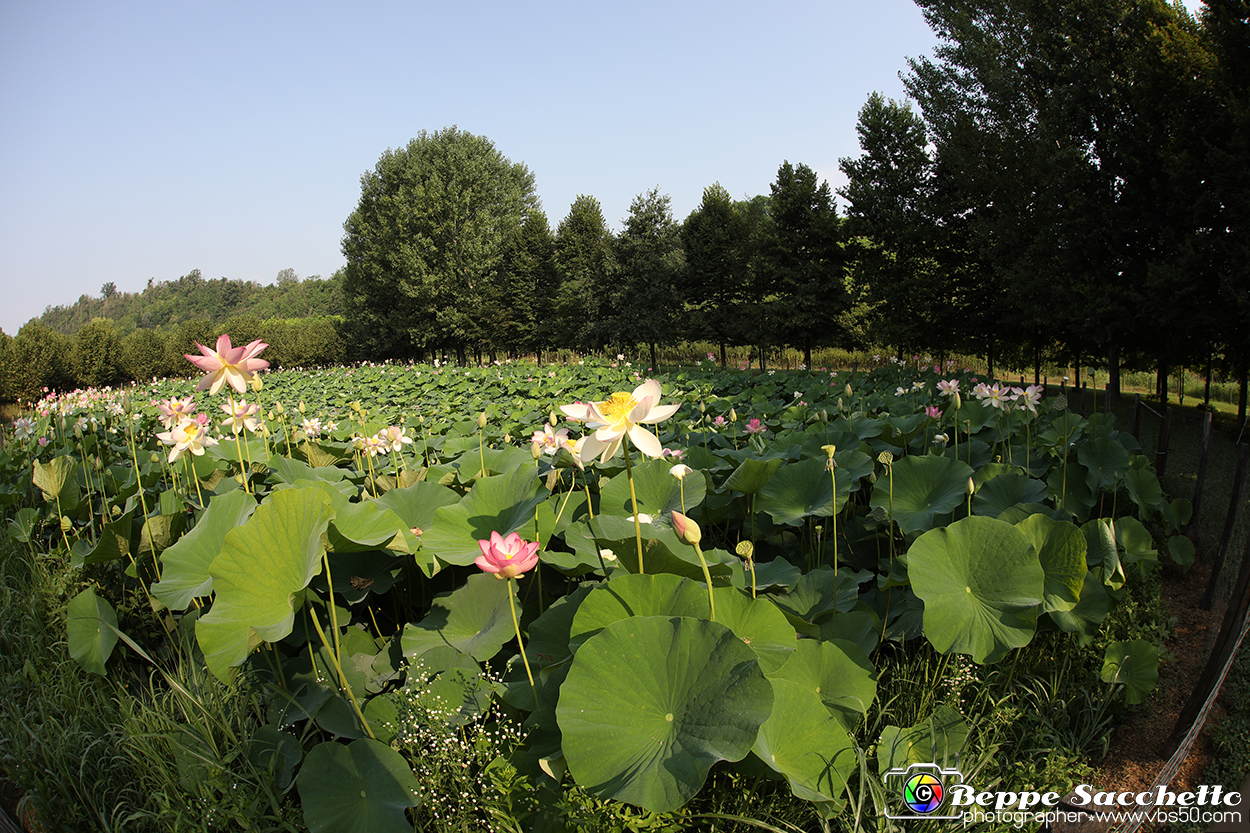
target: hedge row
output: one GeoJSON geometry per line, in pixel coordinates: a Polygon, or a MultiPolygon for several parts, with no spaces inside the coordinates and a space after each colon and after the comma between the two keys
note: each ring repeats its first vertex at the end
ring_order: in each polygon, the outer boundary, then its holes
{"type": "Polygon", "coordinates": [[[32,401],[41,397],[45,388],[64,391],[80,387],[102,387],[161,377],[190,375],[193,370],[183,354],[198,354],[196,343],[213,346],[219,334],[228,333],[236,346],[259,338],[269,344],[262,357],[268,359],[273,367],[309,367],[341,363],[346,353],[339,330],[341,318],[259,320],[251,317],[236,317],[217,326],[206,320],[187,321],[167,328],[136,330],[121,338],[110,319],[96,318],[70,337],[33,321],[23,326],[15,338],[0,332],[0,401],[32,401]]]}

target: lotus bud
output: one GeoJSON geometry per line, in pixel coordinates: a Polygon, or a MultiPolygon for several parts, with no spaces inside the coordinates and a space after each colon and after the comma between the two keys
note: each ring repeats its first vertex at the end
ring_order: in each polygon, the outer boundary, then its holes
{"type": "Polygon", "coordinates": [[[78,440],[81,440],[83,436],[81,425],[76,422],[74,426],[73,432],[75,436],[78,440]]]}
{"type": "Polygon", "coordinates": [[[820,421],[827,424],[829,417],[826,409],[822,409],[820,413],[820,421]]]}
{"type": "Polygon", "coordinates": [[[257,373],[252,376],[248,382],[249,385],[254,392],[258,392],[262,390],[264,385],[259,373],[257,373]]]}
{"type": "Polygon", "coordinates": [[[839,397],[836,404],[840,412],[842,410],[844,406],[843,399],[839,397]]]}
{"type": "Polygon", "coordinates": [[[679,512],[673,510],[672,517],[674,528],[679,538],[684,542],[693,546],[698,544],[701,540],[701,531],[697,523],[687,517],[679,512]]]}
{"type": "Polygon", "coordinates": [[[735,409],[731,408],[729,415],[730,421],[735,424],[738,418],[735,409]]]}
{"type": "Polygon", "coordinates": [[[706,407],[705,403],[701,402],[700,403],[700,413],[702,414],[706,413],[706,407]]]}
{"type": "Polygon", "coordinates": [[[510,444],[512,440],[510,433],[505,433],[503,438],[504,444],[510,444]]]}
{"type": "Polygon", "coordinates": [[[480,414],[477,420],[477,424],[480,429],[484,429],[487,424],[487,415],[485,411],[480,413],[480,414]]]}
{"type": "Polygon", "coordinates": [[[419,415],[418,418],[418,422],[423,425],[425,421],[425,419],[423,415],[419,415]]]}
{"type": "Polygon", "coordinates": [[[850,384],[848,382],[845,388],[845,392],[848,399],[853,398],[853,390],[850,384]]]}
{"type": "Polygon", "coordinates": [[[301,399],[298,405],[298,409],[301,414],[306,414],[306,406],[305,402],[301,399]]]}
{"type": "Polygon", "coordinates": [[[957,391],[953,395],[952,399],[954,408],[957,412],[961,408],[962,404],[961,394],[957,391]]]}
{"type": "Polygon", "coordinates": [[[556,425],[558,421],[558,417],[555,411],[553,410],[549,412],[549,422],[552,426],[556,425]]]}
{"type": "Polygon", "coordinates": [[[279,401],[275,403],[275,409],[278,415],[285,415],[285,409],[282,403],[279,401]]]}
{"type": "Polygon", "coordinates": [[[102,461],[98,455],[93,458],[93,465],[96,471],[99,472],[103,470],[103,466],[102,461]]]}
{"type": "Polygon", "coordinates": [[[754,552],[754,547],[752,542],[748,540],[738,542],[735,549],[736,554],[749,561],[753,558],[754,552]]]}
{"type": "Polygon", "coordinates": [[[531,457],[535,460],[541,459],[542,451],[542,443],[531,443],[530,449],[531,457]]]}
{"type": "Polygon", "coordinates": [[[151,464],[157,464],[161,462],[162,458],[159,454],[153,452],[150,456],[149,460],[151,464]]]}
{"type": "Polygon", "coordinates": [[[969,477],[966,487],[966,493],[970,496],[974,494],[975,490],[975,483],[972,477],[969,477]]]}

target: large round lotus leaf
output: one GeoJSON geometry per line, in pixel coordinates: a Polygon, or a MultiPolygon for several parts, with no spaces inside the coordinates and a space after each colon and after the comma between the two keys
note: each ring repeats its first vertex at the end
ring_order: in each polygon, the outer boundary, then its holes
{"type": "Polygon", "coordinates": [[[1160,482],[1152,469],[1133,469],[1127,472],[1125,480],[1129,495],[1135,504],[1143,511],[1158,508],[1164,501],[1164,497],[1160,482]]]}
{"type": "Polygon", "coordinates": [[[1050,612],[1050,617],[1062,631],[1078,633],[1078,640],[1081,646],[1086,646],[1092,641],[1108,612],[1109,607],[1108,596],[1103,584],[1094,572],[1090,571],[1085,574],[1079,601],[1074,609],[1067,611],[1059,610],[1050,612]]]}
{"type": "Polygon", "coordinates": [[[849,731],[866,712],[876,695],[876,671],[869,657],[858,645],[845,640],[823,641],[805,639],[799,641],[796,649],[781,669],[766,674],[771,681],[785,680],[802,685],[816,694],[827,709],[849,731]]]}
{"type": "Polygon", "coordinates": [[[433,527],[425,531],[421,540],[423,549],[427,549],[449,564],[465,566],[472,564],[481,553],[477,541],[491,538],[492,531],[505,537],[514,531],[524,536],[532,532],[536,507],[547,498],[547,490],[539,481],[536,469],[527,466],[515,468],[505,474],[477,479],[468,494],[456,504],[441,506],[435,511],[433,527]]]}
{"type": "Polygon", "coordinates": [[[411,769],[399,753],[379,741],[361,737],[346,746],[336,742],[324,742],[314,747],[305,760],[297,779],[306,824],[312,833],[411,833],[412,825],[405,819],[405,809],[420,804],[417,781],[411,769]]]}
{"type": "Polygon", "coordinates": [[[716,605],[716,621],[730,628],[738,638],[754,650],[760,662],[761,669],[767,674],[783,666],[795,649],[797,640],[795,630],[789,623],[786,617],[770,599],[763,597],[753,599],[748,595],[733,587],[714,588],[713,594],[716,605]]]}
{"type": "Polygon", "coordinates": [[[449,594],[441,594],[433,600],[430,613],[419,623],[405,625],[401,641],[403,654],[411,657],[420,656],[430,649],[448,645],[483,662],[492,658],[515,633],[509,600],[509,582],[500,580],[489,574],[479,573],[468,577],[464,584],[449,594]]]}
{"type": "Polygon", "coordinates": [[[823,620],[819,626],[819,639],[826,641],[845,640],[854,644],[866,654],[870,654],[877,647],[882,631],[881,617],[866,604],[860,602],[855,609],[837,614],[823,620]]]}
{"type": "Polygon", "coordinates": [[[619,620],[585,642],[575,654],[556,708],[564,755],[576,783],[599,796],[628,802],[658,813],[681,807],[700,790],[712,765],[721,760],[738,761],[748,753],[773,705],[772,688],[761,673],[754,652],[722,624],[688,618],[646,616],[619,620]]]}
{"type": "Polygon", "coordinates": [[[422,530],[432,527],[436,510],[441,506],[453,504],[460,500],[460,496],[450,488],[432,482],[420,481],[406,488],[391,489],[373,501],[380,506],[392,511],[409,527],[415,527],[422,530]]]}
{"type": "Polygon", "coordinates": [[[909,456],[892,463],[892,474],[881,473],[874,487],[870,503],[874,509],[879,507],[888,514],[891,509],[891,483],[892,479],[893,519],[904,533],[922,532],[930,528],[936,515],[949,513],[966,500],[968,481],[974,471],[963,462],[945,457],[930,456],[909,456]]]}
{"type": "Polygon", "coordinates": [[[612,623],[629,617],[678,616],[705,619],[711,616],[706,587],[689,580],[669,574],[627,574],[617,576],[593,589],[578,606],[569,631],[569,645],[575,651],[587,640],[612,623]]]}
{"type": "MultiPolygon", "coordinates": [[[[776,523],[796,525],[809,516],[829,516],[834,514],[834,479],[826,468],[827,462],[825,458],[813,458],[794,464],[782,466],[759,492],[757,500],[757,509],[770,514],[776,523]]],[[[851,490],[850,474],[835,468],[837,486],[837,511],[845,506],[851,490]]]]}
{"type": "Polygon", "coordinates": [[[1128,451],[1117,441],[1102,436],[1080,445],[1077,452],[1077,460],[1087,469],[1086,482],[1092,494],[1097,495],[1102,489],[1114,486],[1128,472],[1131,463],[1128,451]]]}
{"type": "MultiPolygon", "coordinates": [[[[649,459],[632,467],[634,486],[639,512],[658,518],[668,515],[673,511],[682,511],[683,488],[686,511],[691,510],[703,501],[706,491],[705,476],[699,471],[693,471],[680,481],[671,474],[671,465],[666,461],[659,459],[649,459]]],[[[623,475],[612,478],[603,489],[600,497],[599,512],[608,515],[634,516],[629,487],[629,479],[623,475]]]]}
{"type": "Polygon", "coordinates": [[[788,613],[804,621],[813,622],[822,616],[839,610],[846,611],[854,606],[858,597],[860,583],[869,580],[872,574],[867,571],[853,572],[847,568],[841,568],[835,572],[830,566],[822,566],[803,575],[789,592],[771,594],[776,604],[788,613]]]}
{"type": "Polygon", "coordinates": [[[1148,641],[1139,639],[1128,642],[1116,642],[1107,647],[1101,672],[1101,678],[1104,682],[1126,685],[1126,701],[1130,706],[1143,702],[1149,693],[1157,685],[1159,657],[1156,647],[1148,641]]]}
{"type": "Polygon", "coordinates": [[[70,655],[88,672],[103,676],[106,672],[105,665],[118,641],[117,618],[115,611],[108,601],[97,596],[93,586],[89,586],[70,601],[67,607],[67,638],[70,655]]]}
{"type": "Polygon", "coordinates": [[[161,580],[152,586],[151,593],[173,610],[187,609],[193,597],[209,595],[212,591],[212,578],[209,572],[210,565],[221,552],[226,535],[233,529],[243,525],[257,507],[256,499],[245,491],[239,490],[218,497],[212,500],[194,528],[161,554],[162,573],[161,580]]]}
{"type": "Polygon", "coordinates": [[[724,483],[722,489],[728,491],[734,491],[746,494],[756,494],[764,487],[781,465],[783,461],[779,458],[775,458],[765,461],[752,458],[748,458],[741,463],[724,483]]]}
{"type": "Polygon", "coordinates": [[[328,496],[316,488],[276,490],[258,507],[246,523],[225,535],[222,553],[209,565],[216,597],[209,612],[196,621],[196,635],[208,666],[220,679],[230,679],[232,668],[242,663],[253,648],[262,641],[277,641],[292,632],[295,594],[304,589],[321,568],[324,551],[322,540],[333,514],[328,496]]]}
{"type": "Polygon", "coordinates": [[[1086,540],[1080,529],[1071,523],[1056,521],[1043,514],[1036,514],[1014,525],[1029,538],[1036,551],[1045,574],[1045,585],[1042,612],[1063,611],[1070,610],[1077,605],[1087,572],[1086,559],[1086,540]]]}
{"type": "Polygon", "coordinates": [[[773,708],[769,717],[760,728],[753,749],[756,755],[769,766],[785,776],[795,797],[815,802],[824,815],[831,816],[843,806],[846,783],[856,764],[852,741],[838,720],[830,715],[818,695],[805,685],[787,680],[772,680],[773,708]]]}
{"type": "Polygon", "coordinates": [[[977,663],[995,663],[1010,650],[1028,644],[1035,632],[1037,612],[1044,596],[1045,574],[1029,538],[1013,526],[997,519],[973,516],[921,535],[906,554],[914,593],[924,602],[924,633],[938,651],[970,654],[977,663]]]}
{"type": "Polygon", "coordinates": [[[1047,492],[1046,483],[1015,472],[1011,472],[998,475],[990,479],[982,486],[978,488],[973,498],[972,507],[975,514],[998,517],[1005,511],[1016,504],[1036,503],[1045,499],[1047,492]]]}

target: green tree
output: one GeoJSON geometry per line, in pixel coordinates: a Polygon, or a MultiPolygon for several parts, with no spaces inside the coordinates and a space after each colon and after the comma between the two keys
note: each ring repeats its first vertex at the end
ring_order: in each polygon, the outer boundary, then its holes
{"type": "Polygon", "coordinates": [[[685,252],[685,268],[681,273],[680,292],[688,318],[687,337],[707,340],[719,343],[722,368],[726,362],[726,343],[741,344],[745,338],[744,316],[742,306],[749,294],[750,267],[756,241],[749,231],[749,216],[744,206],[736,204],[724,187],[718,183],[705,188],[700,206],[690,213],[681,228],[681,237],[685,252]]]}
{"type": "Polygon", "coordinates": [[[34,402],[41,398],[46,390],[64,391],[73,388],[72,361],[72,339],[34,321],[29,321],[20,328],[13,344],[12,356],[16,372],[11,376],[12,392],[17,399],[26,402],[34,402]]]}
{"type": "Polygon", "coordinates": [[[603,216],[599,202],[593,196],[579,195],[558,227],[555,236],[554,263],[557,282],[555,344],[562,347],[583,347],[602,346],[594,344],[594,325],[604,314],[603,295],[612,266],[612,235],[603,216]]]}
{"type": "Polygon", "coordinates": [[[555,333],[554,312],[558,287],[554,264],[555,240],[543,211],[531,212],[509,243],[499,278],[491,286],[485,305],[492,352],[497,348],[509,350],[539,351],[545,346],[550,346],[555,333]]]}
{"type": "Polygon", "coordinates": [[[432,134],[423,131],[403,149],[385,151],[374,169],[363,176],[360,203],[345,222],[342,249],[346,262],[343,285],[346,326],[353,340],[374,356],[407,356],[436,344],[454,348],[463,363],[467,346],[483,338],[486,323],[480,316],[483,292],[492,275],[500,268],[506,245],[531,211],[538,209],[533,176],[524,164],[511,162],[500,153],[489,139],[450,127],[432,134]]]}
{"type": "Polygon", "coordinates": [[[672,216],[670,197],[656,187],[634,198],[622,232],[615,242],[616,274],[607,295],[609,303],[608,315],[600,321],[602,341],[622,345],[644,342],[649,346],[652,368],[658,368],[657,344],[667,344],[686,334],[678,329],[681,309],[676,284],[684,263],[679,228],[672,216]]]}
{"type": "Polygon", "coordinates": [[[773,223],[773,235],[767,250],[767,263],[779,291],[776,315],[783,324],[780,335],[785,342],[803,347],[806,366],[810,368],[813,345],[830,345],[841,335],[845,325],[844,317],[851,307],[845,281],[845,261],[839,238],[839,226],[831,191],[827,182],[819,182],[816,173],[803,163],[793,167],[787,160],[779,169],[776,182],[771,185],[770,213],[773,223]]]}
{"type": "Polygon", "coordinates": [[[122,369],[122,358],[121,341],[111,320],[104,318],[96,318],[79,330],[74,339],[73,356],[73,370],[77,383],[84,387],[99,387],[110,386],[119,380],[122,369]]]}

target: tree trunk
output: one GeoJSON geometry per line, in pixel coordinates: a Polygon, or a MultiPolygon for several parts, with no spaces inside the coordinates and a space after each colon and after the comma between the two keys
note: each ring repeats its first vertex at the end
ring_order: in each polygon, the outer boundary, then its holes
{"type": "Polygon", "coordinates": [[[1212,361],[1212,354],[1209,352],[1205,370],[1204,399],[1203,405],[1204,409],[1209,408],[1210,404],[1211,375],[1212,361]]]}
{"type": "Polygon", "coordinates": [[[1035,349],[1034,362],[1035,368],[1034,381],[1034,385],[1040,385],[1041,376],[1040,371],[1040,341],[1035,340],[1035,349]]]}
{"type": "Polygon", "coordinates": [[[463,367],[466,366],[466,354],[464,345],[462,343],[458,343],[455,348],[459,367],[463,367]]]}
{"type": "Polygon", "coordinates": [[[760,370],[763,371],[766,369],[766,360],[765,347],[761,344],[758,349],[759,353],[758,360],[760,370]]]}
{"type": "Polygon", "coordinates": [[[805,343],[804,348],[804,357],[805,369],[810,372],[812,368],[812,350],[810,341],[805,343]]]}
{"type": "Polygon", "coordinates": [[[1157,369],[1157,392],[1159,396],[1160,403],[1166,405],[1168,401],[1168,373],[1169,369],[1167,364],[1161,361],[1157,369]]]}
{"type": "Polygon", "coordinates": [[[992,339],[988,344],[987,361],[987,375],[992,383],[994,379],[994,343],[992,339]]]}
{"type": "Polygon", "coordinates": [[[1244,347],[1239,356],[1238,376],[1240,384],[1238,412],[1238,422],[1245,422],[1247,411],[1247,402],[1248,386],[1250,386],[1250,362],[1247,361],[1247,353],[1244,347]]]}
{"type": "Polygon", "coordinates": [[[651,370],[658,373],[659,367],[657,352],[657,344],[653,341],[649,343],[651,360],[651,370]]]}
{"type": "Polygon", "coordinates": [[[1107,396],[1114,402],[1118,402],[1121,394],[1121,381],[1119,351],[1118,345],[1113,345],[1108,348],[1108,366],[1109,376],[1107,386],[1107,396]]]}

